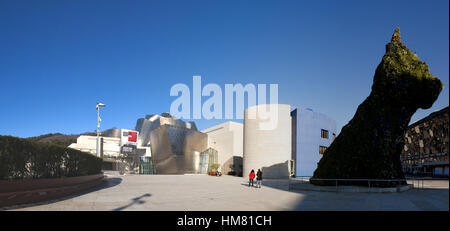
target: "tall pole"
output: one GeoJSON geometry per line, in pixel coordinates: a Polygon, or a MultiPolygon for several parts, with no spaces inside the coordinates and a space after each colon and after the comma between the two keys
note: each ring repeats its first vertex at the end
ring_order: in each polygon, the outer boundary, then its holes
{"type": "Polygon", "coordinates": [[[96,148],[96,156],[99,157],[100,157],[100,150],[99,143],[100,145],[99,139],[99,135],[100,121],[99,112],[100,108],[97,103],[98,118],[97,116],[97,133],[96,148]]]}
{"type": "Polygon", "coordinates": [[[96,108],[98,113],[97,120],[97,132],[96,149],[96,156],[98,157],[102,157],[100,147],[100,123],[101,119],[99,115],[100,107],[105,106],[107,105],[101,103],[97,103],[97,104],[96,108]]]}

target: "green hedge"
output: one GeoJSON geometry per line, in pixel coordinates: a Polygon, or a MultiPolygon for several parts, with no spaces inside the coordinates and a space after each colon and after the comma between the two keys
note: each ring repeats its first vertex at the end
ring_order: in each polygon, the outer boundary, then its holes
{"type": "Polygon", "coordinates": [[[90,175],[101,173],[102,159],[91,154],[62,146],[51,144],[37,142],[10,136],[0,136],[0,179],[15,179],[38,178],[54,178],[90,175]]]}

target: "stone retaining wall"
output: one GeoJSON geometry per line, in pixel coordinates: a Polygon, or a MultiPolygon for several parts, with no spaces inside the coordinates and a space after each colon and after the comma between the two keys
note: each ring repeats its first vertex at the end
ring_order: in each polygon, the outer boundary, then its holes
{"type": "Polygon", "coordinates": [[[33,203],[47,200],[59,198],[79,192],[91,188],[100,184],[104,177],[103,173],[100,174],[74,177],[47,179],[35,179],[13,180],[0,180],[0,207],[16,205],[29,203],[33,203]]]}

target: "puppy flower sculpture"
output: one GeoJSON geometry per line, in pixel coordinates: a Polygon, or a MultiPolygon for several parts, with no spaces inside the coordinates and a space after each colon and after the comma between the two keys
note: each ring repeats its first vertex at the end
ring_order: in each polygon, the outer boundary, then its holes
{"type": "MultiPolygon", "coordinates": [[[[386,46],[386,52],[376,70],[370,95],[359,105],[353,118],[342,129],[339,135],[325,152],[318,165],[310,182],[317,185],[335,185],[336,181],[328,181],[322,179],[401,179],[400,184],[406,184],[400,161],[400,155],[404,146],[404,136],[412,115],[420,108],[425,109],[430,108],[437,98],[443,87],[442,82],[430,73],[426,63],[420,61],[417,55],[412,52],[402,43],[399,28],[396,28],[391,40],[386,46]]],[[[374,182],[370,185],[381,187],[392,187],[399,182],[382,181],[374,182]]],[[[352,185],[367,185],[367,181],[352,181],[340,181],[339,184],[352,185]]]]}

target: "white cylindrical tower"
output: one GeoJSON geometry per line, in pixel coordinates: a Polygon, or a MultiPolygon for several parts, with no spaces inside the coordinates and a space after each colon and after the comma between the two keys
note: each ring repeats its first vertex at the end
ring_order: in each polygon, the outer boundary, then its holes
{"type": "Polygon", "coordinates": [[[289,177],[289,162],[291,159],[291,126],[290,105],[280,104],[267,104],[263,105],[256,105],[245,110],[244,117],[244,142],[243,165],[243,177],[247,177],[252,169],[256,172],[260,168],[263,172],[263,178],[284,178],[289,177]]]}

